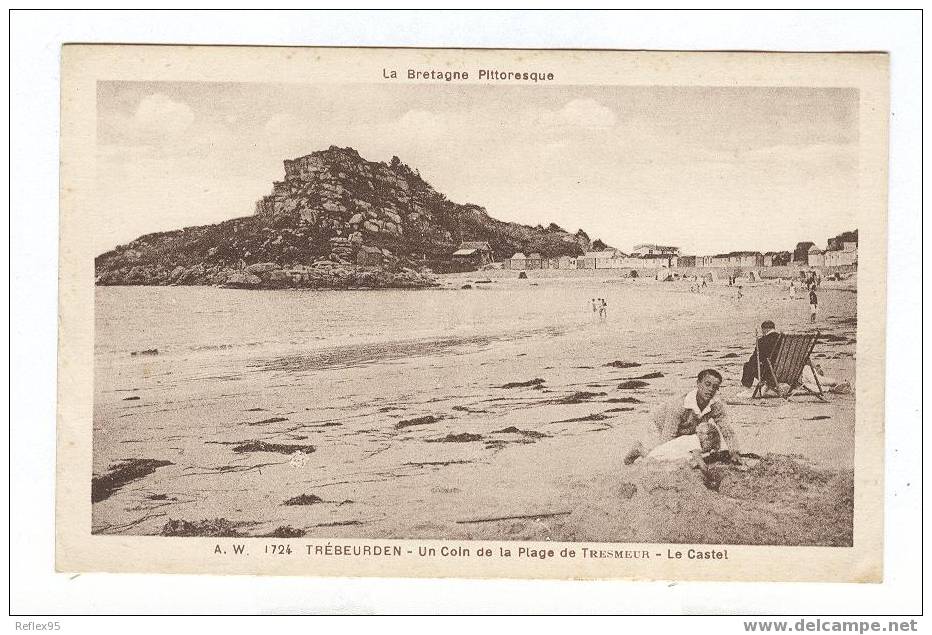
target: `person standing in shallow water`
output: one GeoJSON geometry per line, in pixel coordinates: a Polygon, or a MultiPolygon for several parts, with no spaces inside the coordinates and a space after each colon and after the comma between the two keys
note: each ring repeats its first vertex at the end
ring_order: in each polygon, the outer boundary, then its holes
{"type": "Polygon", "coordinates": [[[818,310],[818,299],[814,287],[810,289],[809,296],[811,323],[815,323],[818,310]]]}

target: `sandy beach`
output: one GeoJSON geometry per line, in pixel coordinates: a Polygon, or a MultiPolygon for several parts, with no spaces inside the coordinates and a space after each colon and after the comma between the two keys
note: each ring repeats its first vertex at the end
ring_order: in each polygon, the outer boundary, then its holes
{"type": "Polygon", "coordinates": [[[828,394],[825,404],[809,396],[753,400],[740,384],[741,368],[753,349],[755,326],[770,318],[785,332],[821,331],[814,358],[828,376],[854,383],[857,300],[854,284],[821,287],[819,323],[809,324],[808,301],[772,281],[743,285],[743,297],[722,283],[692,294],[689,283],[531,272],[525,281],[512,272],[495,271],[443,276],[441,289],[344,292],[226,290],[204,287],[110,287],[97,289],[95,370],[93,532],[105,534],[286,536],[836,545],[851,545],[855,408],[854,394],[828,394]],[[719,465],[714,488],[685,463],[621,462],[630,443],[654,434],[650,413],[667,396],[691,389],[699,370],[710,367],[724,374],[721,391],[744,452],[759,456],[741,469],[719,465]],[[591,312],[590,298],[605,298],[609,308],[603,321],[591,312]]]}

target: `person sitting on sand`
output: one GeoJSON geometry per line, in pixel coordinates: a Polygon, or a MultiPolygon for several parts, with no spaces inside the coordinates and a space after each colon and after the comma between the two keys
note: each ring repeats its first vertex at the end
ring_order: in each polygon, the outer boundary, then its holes
{"type": "Polygon", "coordinates": [[[658,434],[656,441],[647,449],[642,442],[636,442],[624,457],[625,465],[631,464],[641,457],[646,457],[651,449],[679,437],[695,434],[698,439],[699,450],[704,454],[722,449],[722,441],[726,444],[731,459],[736,462],[740,462],[737,436],[728,423],[725,405],[716,395],[723,380],[722,375],[714,369],[705,369],[698,374],[696,388],[684,394],[678,394],[675,398],[660,406],[654,413],[653,418],[658,434]]]}
{"type": "Polygon", "coordinates": [[[775,323],[770,320],[766,320],[760,324],[762,335],[757,341],[757,347],[743,367],[742,379],[741,382],[744,387],[749,388],[753,386],[754,381],[758,379],[758,350],[762,356],[760,362],[762,364],[769,358],[779,339],[780,333],[775,330],[775,323]]]}
{"type": "Polygon", "coordinates": [[[803,385],[814,391],[818,391],[821,388],[835,394],[850,394],[852,387],[849,381],[846,380],[840,381],[831,376],[827,375],[823,368],[820,364],[815,364],[811,367],[807,364],[804,368],[800,379],[803,385]]]}

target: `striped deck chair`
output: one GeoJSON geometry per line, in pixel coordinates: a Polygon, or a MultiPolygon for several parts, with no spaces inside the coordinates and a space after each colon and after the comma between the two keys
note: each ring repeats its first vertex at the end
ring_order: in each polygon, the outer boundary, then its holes
{"type": "Polygon", "coordinates": [[[781,334],[769,357],[762,360],[760,354],[757,355],[758,371],[757,385],[751,398],[764,397],[764,389],[767,388],[780,395],[779,384],[788,384],[790,388],[783,397],[787,400],[800,388],[826,402],[818,376],[812,364],[810,356],[820,335],[818,331],[813,334],[781,334]],[[815,379],[818,393],[802,383],[802,373],[808,364],[815,379]]]}

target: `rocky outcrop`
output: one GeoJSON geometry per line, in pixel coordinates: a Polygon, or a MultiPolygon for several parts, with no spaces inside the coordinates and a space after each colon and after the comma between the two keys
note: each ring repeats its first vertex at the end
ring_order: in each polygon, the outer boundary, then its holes
{"type": "Polygon", "coordinates": [[[495,220],[482,207],[452,203],[395,156],[390,163],[365,161],[354,149],[333,147],[284,162],[284,179],[273,183],[271,193],[257,201],[254,215],[220,223],[146,235],[100,256],[94,261],[98,285],[219,285],[244,288],[270,288],[296,286],[325,288],[430,286],[433,282],[430,270],[441,272],[454,267],[451,256],[461,241],[488,241],[497,260],[519,251],[547,256],[578,255],[592,246],[583,230],[572,234],[554,224],[534,227],[495,220]]]}

